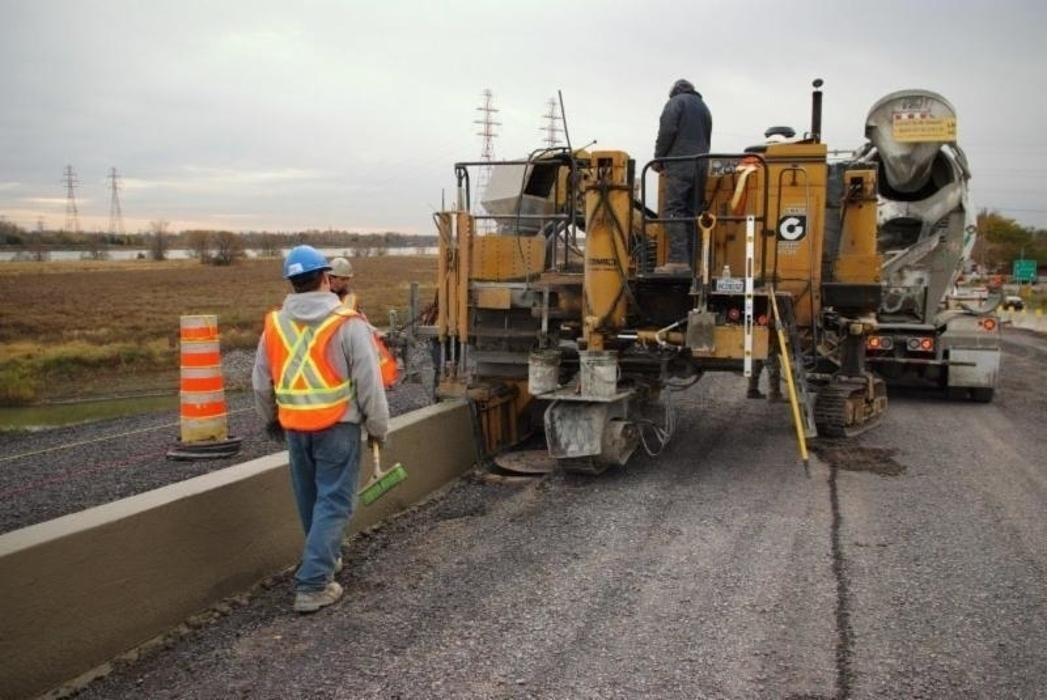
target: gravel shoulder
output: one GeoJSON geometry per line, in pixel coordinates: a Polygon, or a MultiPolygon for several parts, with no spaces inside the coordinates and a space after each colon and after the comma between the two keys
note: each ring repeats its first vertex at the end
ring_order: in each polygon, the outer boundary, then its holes
{"type": "MultiPolygon", "coordinates": [[[[43,431],[0,432],[0,534],[137,494],[283,450],[283,446],[269,440],[253,407],[253,398],[249,392],[227,392],[230,435],[243,437],[241,452],[234,457],[219,460],[177,461],[165,459],[166,452],[177,444],[179,433],[177,409],[81,424],[43,431]]],[[[388,392],[391,414],[397,415],[429,404],[427,388],[430,384],[404,383],[388,392]]],[[[248,386],[254,354],[235,350],[222,359],[226,385],[248,386]]],[[[424,366],[423,376],[432,370],[424,366]]]]}

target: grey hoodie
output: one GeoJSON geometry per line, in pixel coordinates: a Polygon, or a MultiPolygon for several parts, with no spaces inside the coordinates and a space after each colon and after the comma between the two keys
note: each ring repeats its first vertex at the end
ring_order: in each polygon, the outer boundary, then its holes
{"type": "MultiPolygon", "coordinates": [[[[343,376],[348,376],[352,382],[354,395],[340,421],[362,424],[369,435],[382,439],[386,437],[389,421],[389,409],[379,370],[377,353],[373,345],[371,326],[362,318],[353,318],[344,323],[328,348],[329,363],[343,376]]],[[[290,293],[285,299],[282,308],[292,319],[314,323],[321,321],[340,305],[338,297],[330,292],[290,293]]],[[[257,411],[265,421],[275,421],[278,416],[263,332],[258,345],[252,379],[257,411]]]]}

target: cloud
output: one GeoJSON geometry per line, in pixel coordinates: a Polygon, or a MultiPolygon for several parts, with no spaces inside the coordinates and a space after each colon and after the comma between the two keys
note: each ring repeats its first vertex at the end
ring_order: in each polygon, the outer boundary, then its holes
{"type": "Polygon", "coordinates": [[[476,159],[481,151],[474,122],[481,89],[492,88],[502,124],[494,147],[499,157],[516,157],[539,145],[546,100],[562,87],[575,146],[599,138],[599,148],[624,149],[640,160],[649,157],[666,92],[674,79],[687,75],[706,96],[714,115],[713,148],[733,150],[749,145],[771,124],[808,125],[810,79],[826,79],[824,133],[832,148],[855,147],[862,141],[864,115],[877,98],[898,88],[925,87],[945,94],[959,109],[960,133],[987,204],[1025,204],[1007,199],[1015,170],[1029,168],[1038,185],[1046,175],[1042,121],[1047,105],[1041,67],[1047,63],[1047,44],[1038,36],[1047,22],[1047,3],[1022,0],[997,5],[959,0],[944,11],[935,4],[883,0],[871,6],[798,0],[783,11],[780,3],[680,2],[651,0],[640,14],[624,2],[534,0],[530,3],[419,3],[414,0],[316,2],[305,12],[277,0],[228,0],[224,2],[140,3],[111,0],[120,9],[100,14],[93,3],[44,0],[1,3],[5,21],[0,23],[0,151],[3,155],[0,200],[18,195],[60,196],[62,166],[75,164],[85,197],[93,196],[100,216],[108,211],[104,175],[113,164],[122,172],[127,216],[219,222],[227,212],[252,212],[251,225],[287,229],[318,227],[430,230],[429,203],[454,189],[453,162],[476,159]],[[803,16],[805,42],[786,36],[768,51],[730,28],[779,23],[803,16]],[[978,46],[977,60],[966,60],[930,36],[945,37],[947,46],[978,46]],[[579,48],[579,27],[608,49],[579,48]],[[466,49],[450,51],[447,37],[469,36],[466,49]]]}
{"type": "MultiPolygon", "coordinates": [[[[28,204],[53,207],[56,206],[65,206],[67,202],[67,197],[32,196],[19,198],[18,201],[28,204]]],[[[76,197],[78,209],[81,205],[90,204],[93,200],[89,198],[76,197]]]]}
{"type": "Polygon", "coordinates": [[[153,178],[126,177],[121,180],[122,189],[129,191],[137,191],[161,189],[190,192],[195,191],[212,191],[216,188],[230,187],[249,188],[253,186],[275,185],[308,182],[322,180],[332,177],[329,173],[314,169],[289,167],[274,169],[238,169],[188,165],[181,168],[181,173],[153,178]]]}
{"type": "Polygon", "coordinates": [[[190,175],[204,181],[219,184],[243,184],[247,185],[260,184],[275,184],[305,181],[320,180],[330,175],[317,169],[295,168],[291,167],[269,170],[242,170],[197,166],[186,166],[185,169],[190,175]]]}

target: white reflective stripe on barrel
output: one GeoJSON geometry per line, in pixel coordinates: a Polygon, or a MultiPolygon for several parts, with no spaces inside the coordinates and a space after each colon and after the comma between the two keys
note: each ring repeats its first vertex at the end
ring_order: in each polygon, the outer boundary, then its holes
{"type": "Polygon", "coordinates": [[[220,367],[183,367],[181,370],[181,377],[188,379],[208,379],[222,376],[222,371],[220,367]]]}
{"type": "Polygon", "coordinates": [[[224,401],[224,390],[217,390],[215,391],[198,392],[186,391],[180,391],[181,404],[205,404],[224,401]]]}
{"type": "Polygon", "coordinates": [[[220,341],[181,341],[181,352],[187,354],[218,353],[220,348],[220,341]]]}
{"type": "Polygon", "coordinates": [[[208,328],[213,327],[217,328],[217,315],[184,315],[180,317],[180,328],[208,328]]]}

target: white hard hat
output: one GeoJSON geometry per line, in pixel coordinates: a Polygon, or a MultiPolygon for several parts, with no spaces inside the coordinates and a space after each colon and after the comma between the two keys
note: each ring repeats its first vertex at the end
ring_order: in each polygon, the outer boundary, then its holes
{"type": "Polygon", "coordinates": [[[331,260],[331,268],[330,275],[338,277],[352,277],[353,275],[352,265],[348,259],[344,257],[337,257],[331,260]]]}

